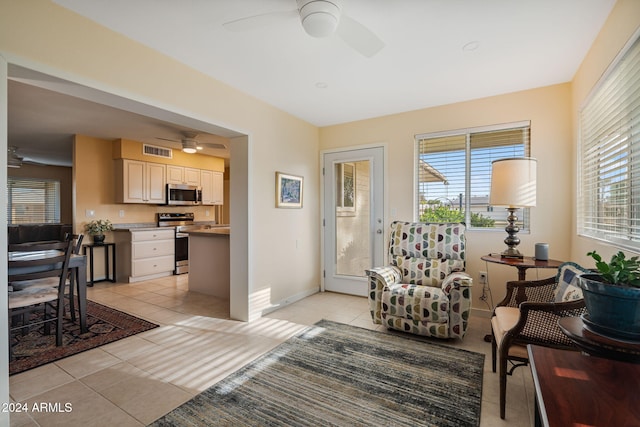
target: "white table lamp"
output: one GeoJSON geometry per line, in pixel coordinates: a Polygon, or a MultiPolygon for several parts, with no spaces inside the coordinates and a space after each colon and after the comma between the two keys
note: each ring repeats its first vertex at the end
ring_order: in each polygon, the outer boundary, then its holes
{"type": "Polygon", "coordinates": [[[536,172],[537,160],[533,158],[523,158],[508,158],[493,161],[489,204],[493,206],[505,206],[509,213],[507,218],[508,224],[505,228],[508,236],[504,241],[508,248],[501,255],[506,258],[524,258],[517,248],[520,240],[517,236],[519,228],[516,224],[518,219],[514,212],[520,208],[536,206],[536,172]]]}

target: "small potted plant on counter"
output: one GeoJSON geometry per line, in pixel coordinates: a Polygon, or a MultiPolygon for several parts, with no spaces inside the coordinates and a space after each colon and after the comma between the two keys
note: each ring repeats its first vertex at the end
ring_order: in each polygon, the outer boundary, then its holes
{"type": "Polygon", "coordinates": [[[581,274],[578,279],[583,292],[587,313],[583,319],[588,327],[592,328],[594,332],[610,337],[635,340],[640,340],[640,263],[638,255],[627,259],[622,250],[612,256],[610,262],[605,262],[595,250],[586,254],[594,259],[597,273],[581,274]]]}
{"type": "Polygon", "coordinates": [[[105,220],[100,219],[98,220],[93,220],[85,225],[85,230],[88,234],[92,236],[95,244],[100,244],[104,243],[105,236],[104,232],[108,231],[112,231],[114,229],[112,224],[109,219],[105,220]]]}

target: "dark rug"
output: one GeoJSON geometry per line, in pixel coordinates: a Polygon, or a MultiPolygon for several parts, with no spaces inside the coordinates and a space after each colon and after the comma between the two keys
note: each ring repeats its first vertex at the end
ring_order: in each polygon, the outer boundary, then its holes
{"type": "Polygon", "coordinates": [[[334,322],[322,320],[192,399],[155,422],[152,426],[435,426],[479,426],[480,418],[484,355],[406,336],[377,332],[334,322]]]}
{"type": "Polygon", "coordinates": [[[44,335],[42,328],[33,330],[24,336],[17,332],[13,332],[13,344],[14,360],[10,361],[9,370],[10,375],[18,373],[109,343],[158,327],[158,325],[92,301],[87,301],[87,321],[88,331],[82,335],[78,321],[72,322],[67,311],[64,322],[63,346],[59,347],[55,346],[55,326],[50,335],[44,335]]]}

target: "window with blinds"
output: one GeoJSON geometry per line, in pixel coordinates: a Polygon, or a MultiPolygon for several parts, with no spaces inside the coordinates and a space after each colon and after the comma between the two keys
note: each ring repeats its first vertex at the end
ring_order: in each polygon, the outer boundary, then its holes
{"type": "Polygon", "coordinates": [[[8,224],[39,223],[60,223],[60,182],[55,180],[30,179],[26,178],[8,177],[7,195],[8,207],[8,224]]]}
{"type": "MultiPolygon", "coordinates": [[[[417,219],[426,222],[442,222],[463,221],[471,228],[488,228],[505,229],[507,214],[504,208],[494,209],[489,203],[489,194],[491,175],[491,165],[494,160],[505,158],[529,156],[530,150],[530,121],[503,125],[461,130],[441,133],[417,135],[416,139],[417,219]]],[[[523,230],[529,229],[529,209],[524,209],[520,213],[518,225],[523,230]]]]}
{"type": "Polygon", "coordinates": [[[599,239],[636,250],[640,249],[640,37],[636,36],[635,41],[630,43],[613,63],[587,100],[580,112],[580,137],[579,144],[580,156],[578,206],[578,234],[599,239]]]}

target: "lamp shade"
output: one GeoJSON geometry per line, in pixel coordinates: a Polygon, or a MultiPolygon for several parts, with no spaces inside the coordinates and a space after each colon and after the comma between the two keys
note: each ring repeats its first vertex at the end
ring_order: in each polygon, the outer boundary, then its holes
{"type": "Polygon", "coordinates": [[[537,160],[533,158],[526,158],[509,158],[496,160],[492,162],[492,169],[490,195],[489,203],[493,206],[505,206],[510,208],[531,207],[536,206],[536,174],[537,160]]]}

